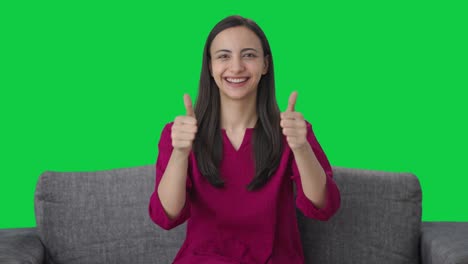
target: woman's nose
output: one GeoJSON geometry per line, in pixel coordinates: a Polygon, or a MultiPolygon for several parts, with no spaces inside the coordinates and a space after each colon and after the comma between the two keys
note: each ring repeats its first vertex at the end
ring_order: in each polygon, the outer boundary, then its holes
{"type": "Polygon", "coordinates": [[[239,58],[234,56],[231,61],[230,68],[231,71],[234,72],[242,72],[244,69],[243,61],[239,58]]]}

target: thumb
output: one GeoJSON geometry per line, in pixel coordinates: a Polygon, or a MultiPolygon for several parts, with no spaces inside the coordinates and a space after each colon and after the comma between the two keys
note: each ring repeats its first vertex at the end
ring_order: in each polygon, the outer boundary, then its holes
{"type": "Polygon", "coordinates": [[[186,111],[186,115],[188,116],[195,117],[194,111],[192,106],[192,102],[190,96],[188,94],[184,94],[184,103],[186,111]]]}
{"type": "Polygon", "coordinates": [[[295,91],[293,92],[292,92],[289,98],[288,102],[288,106],[286,111],[293,112],[295,111],[295,106],[297,98],[297,94],[299,94],[295,91]]]}

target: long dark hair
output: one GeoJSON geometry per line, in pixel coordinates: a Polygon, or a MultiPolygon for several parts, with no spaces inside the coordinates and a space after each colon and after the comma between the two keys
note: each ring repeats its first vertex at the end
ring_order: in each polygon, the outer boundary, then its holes
{"type": "Polygon", "coordinates": [[[224,181],[219,174],[219,168],[222,156],[222,137],[220,125],[220,98],[219,89],[210,73],[210,47],[213,40],[220,32],[228,28],[239,26],[243,26],[254,32],[260,39],[265,57],[268,61],[268,72],[262,76],[258,84],[256,105],[258,117],[252,136],[253,142],[253,154],[255,158],[255,178],[246,186],[249,191],[258,189],[267,183],[276,170],[280,161],[283,144],[280,123],[280,113],[275,94],[274,70],[271,50],[267,39],[261,28],[252,20],[236,15],[227,17],[216,24],[209,34],[205,44],[199,86],[199,91],[194,111],[197,119],[198,131],[193,144],[193,149],[199,170],[212,185],[218,188],[224,187],[224,181]]]}

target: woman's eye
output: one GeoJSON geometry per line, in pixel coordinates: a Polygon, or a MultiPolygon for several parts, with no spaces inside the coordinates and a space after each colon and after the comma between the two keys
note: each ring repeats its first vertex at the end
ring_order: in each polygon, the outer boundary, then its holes
{"type": "Polygon", "coordinates": [[[244,55],[247,57],[256,57],[255,54],[251,53],[248,53],[244,55]]]}
{"type": "MultiPolygon", "coordinates": [[[[252,53],[248,53],[243,55],[245,57],[252,58],[256,57],[256,55],[252,53]]],[[[230,57],[226,54],[222,54],[224,55],[220,55],[216,58],[222,59],[226,59],[230,57]]]]}

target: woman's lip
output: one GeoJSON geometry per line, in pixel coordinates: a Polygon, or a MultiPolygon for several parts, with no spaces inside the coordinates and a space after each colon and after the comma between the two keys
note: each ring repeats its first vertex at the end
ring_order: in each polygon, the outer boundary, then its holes
{"type": "Polygon", "coordinates": [[[227,79],[245,79],[243,78],[248,79],[251,77],[224,77],[224,78],[227,82],[227,79]]]}
{"type": "Polygon", "coordinates": [[[243,86],[248,83],[249,77],[225,77],[224,79],[228,86],[236,88],[238,88],[243,86]],[[243,82],[239,83],[234,83],[227,81],[227,78],[231,78],[236,79],[246,78],[247,79],[243,82]]]}

